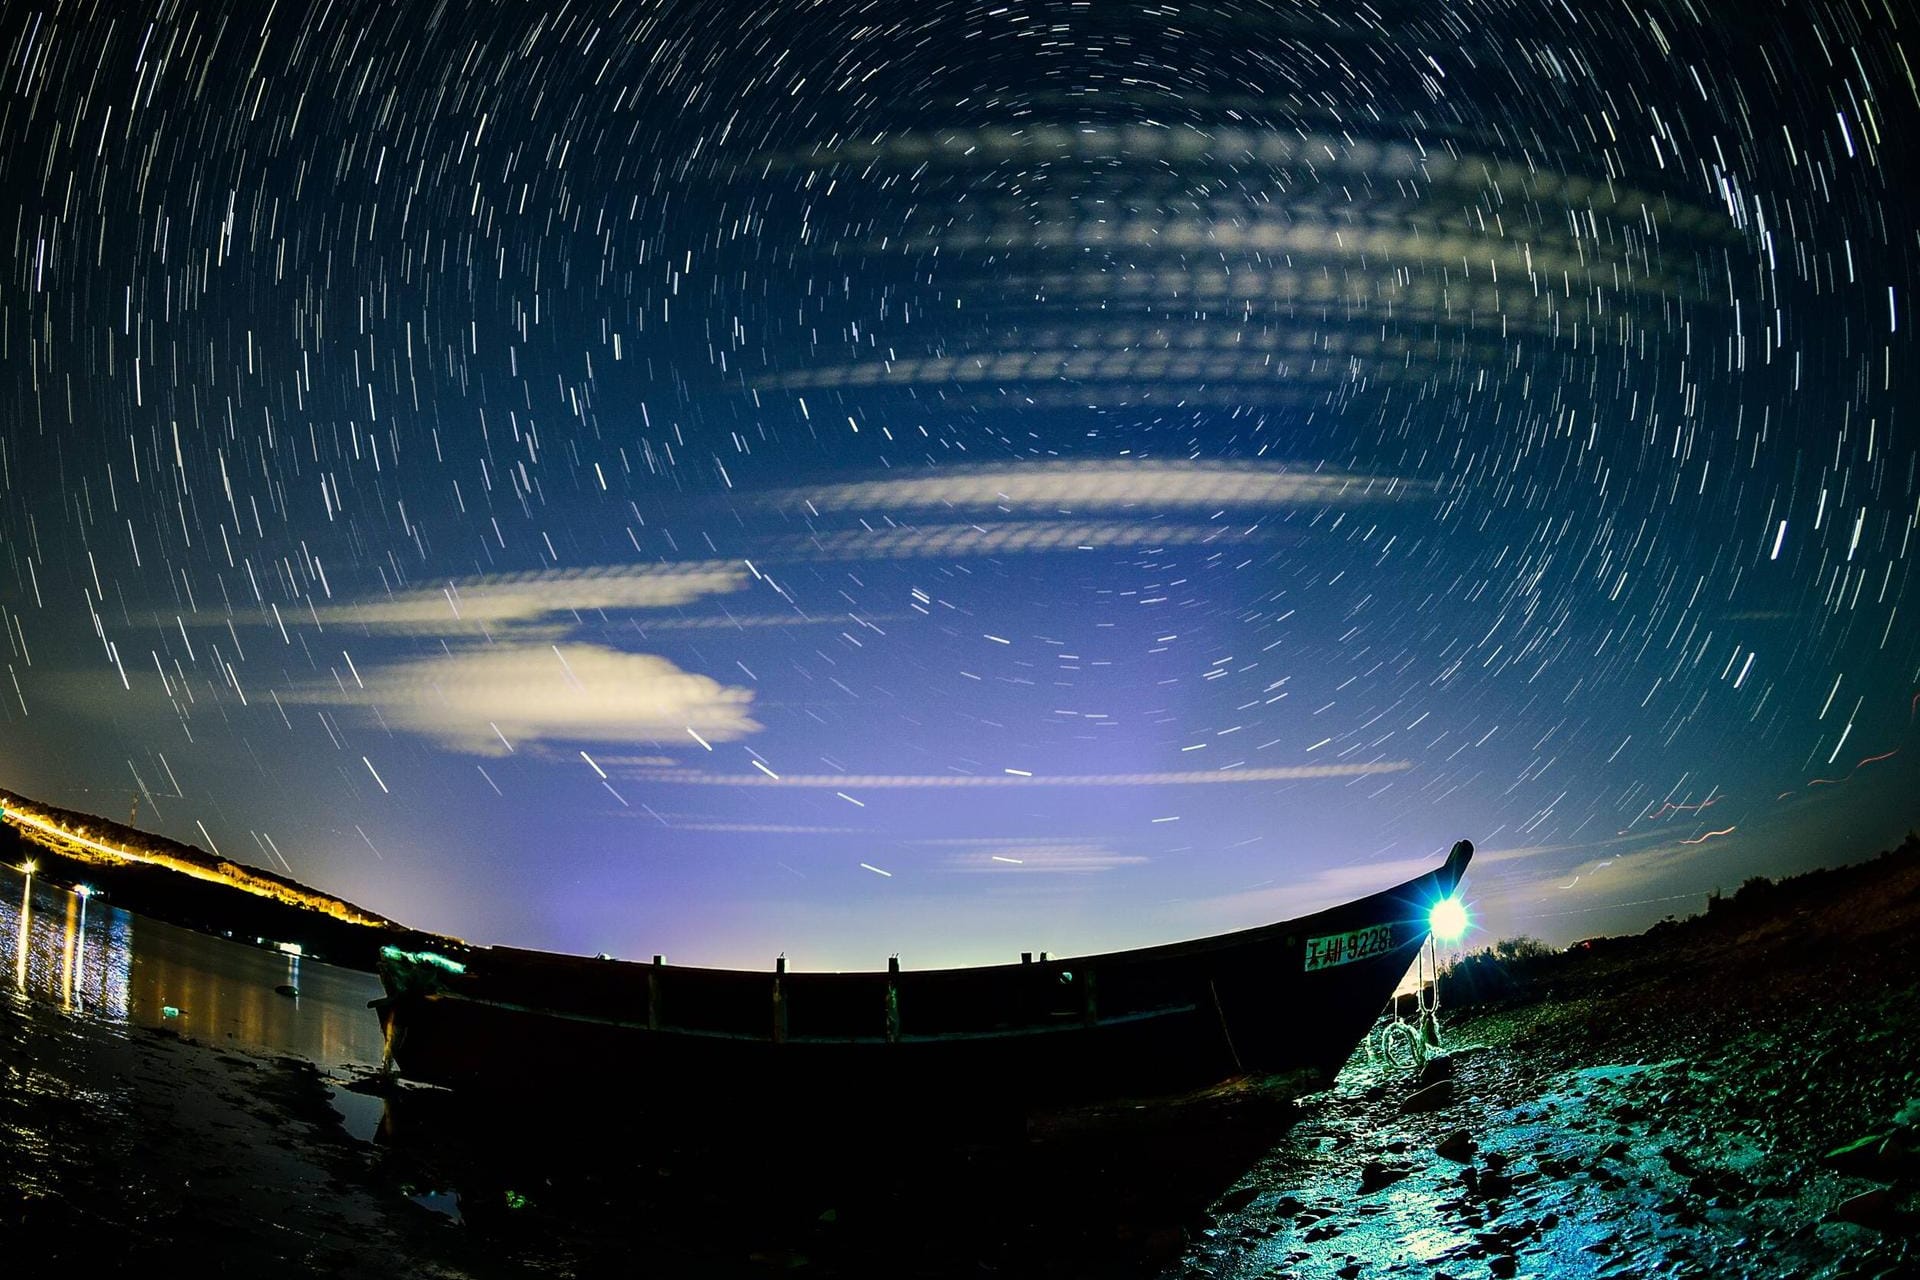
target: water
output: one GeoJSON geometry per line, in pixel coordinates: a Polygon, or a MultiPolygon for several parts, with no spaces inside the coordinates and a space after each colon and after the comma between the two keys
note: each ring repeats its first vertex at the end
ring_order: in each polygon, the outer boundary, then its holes
{"type": "MultiPolygon", "coordinates": [[[[163,1028],[208,1044],[309,1061],[331,1076],[361,1074],[380,1065],[383,1043],[379,1022],[367,1003],[382,993],[377,977],[278,951],[273,940],[228,940],[166,924],[80,895],[38,876],[27,878],[7,867],[0,883],[0,942],[15,993],[76,1016],[125,1027],[163,1028]]],[[[350,1134],[371,1139],[382,1113],[381,1100],[335,1089],[332,1100],[350,1134]]]]}
{"type": "MultiPolygon", "coordinates": [[[[584,1105],[568,1091],[562,1062],[549,1089],[530,1089],[507,1105],[437,1089],[392,1088],[384,1098],[347,1090],[345,1080],[377,1069],[384,1044],[369,1002],[380,990],[375,977],[276,952],[271,942],[210,937],[120,910],[35,877],[29,892],[18,872],[0,868],[0,982],[11,982],[13,1007],[0,1015],[0,1113],[0,1161],[33,1195],[45,1239],[68,1240],[71,1224],[123,1202],[115,1153],[129,1143],[151,1142],[140,1186],[173,1177],[177,1159],[190,1181],[237,1160],[241,1181],[284,1189],[293,1178],[305,1203],[344,1215],[318,1166],[275,1165],[301,1114],[222,1087],[230,1077],[271,1081],[277,1073],[244,1073],[228,1053],[172,1056],[159,1074],[141,1064],[166,1046],[128,1046],[139,1027],[168,1030],[216,1049],[307,1060],[338,1082],[330,1098],[347,1134],[368,1144],[361,1167],[375,1199],[396,1207],[406,1200],[458,1223],[453,1241],[532,1268],[570,1275],[614,1271],[637,1254],[700,1270],[777,1270],[814,1261],[860,1273],[917,1258],[917,1275],[973,1276],[981,1265],[1074,1259],[1104,1274],[1130,1274],[1242,1171],[1273,1137],[1226,1130],[1201,1143],[1139,1140],[1139,1150],[1084,1150],[1066,1141],[1034,1148],[1011,1136],[971,1133],[945,1143],[901,1145],[892,1121],[880,1116],[823,1116],[781,1158],[805,1157],[805,1178],[741,1176],[768,1160],[767,1135],[711,1125],[712,1116],[672,1126],[584,1105]],[[235,1140],[236,1105],[271,1137],[235,1140]],[[155,1088],[195,1094],[182,1111],[152,1102],[155,1088]]],[[[133,1230],[144,1245],[171,1232],[138,1219],[133,1230]]]]}

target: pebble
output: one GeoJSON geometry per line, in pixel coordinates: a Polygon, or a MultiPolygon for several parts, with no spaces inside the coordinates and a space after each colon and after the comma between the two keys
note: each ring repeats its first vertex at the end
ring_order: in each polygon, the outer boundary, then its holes
{"type": "Polygon", "coordinates": [[[1881,1229],[1891,1226],[1896,1218],[1896,1202],[1894,1193],[1889,1188],[1878,1188],[1854,1196],[1835,1205],[1826,1216],[1828,1221],[1849,1223],[1881,1229]]]}
{"type": "Polygon", "coordinates": [[[1370,1160],[1362,1168],[1360,1183],[1360,1194],[1365,1195],[1373,1193],[1406,1177],[1413,1171],[1408,1167],[1387,1165],[1382,1162],[1370,1160]]]}

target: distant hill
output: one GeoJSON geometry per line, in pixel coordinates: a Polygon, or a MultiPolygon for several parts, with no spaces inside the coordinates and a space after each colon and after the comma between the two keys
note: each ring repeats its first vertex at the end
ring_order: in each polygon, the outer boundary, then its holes
{"type": "Polygon", "coordinates": [[[49,805],[0,789],[0,861],[19,865],[31,859],[51,882],[69,887],[85,882],[109,903],[190,928],[250,942],[298,943],[306,955],[353,967],[372,969],[381,946],[445,942],[281,875],[213,855],[199,848],[95,815],[49,805]]]}

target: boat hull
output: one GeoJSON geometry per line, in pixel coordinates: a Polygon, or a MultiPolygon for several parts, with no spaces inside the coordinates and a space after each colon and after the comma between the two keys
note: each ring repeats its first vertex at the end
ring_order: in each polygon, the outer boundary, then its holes
{"type": "Polygon", "coordinates": [[[851,1098],[915,1109],[972,1101],[1059,1104],[1188,1091],[1240,1076],[1296,1074],[1327,1080],[1349,1057],[1426,940],[1431,904],[1455,889],[1472,851],[1463,840],[1439,869],[1393,888],[1298,919],[1222,936],[1132,951],[972,969],[840,974],[751,973],[577,958],[499,948],[472,948],[447,956],[389,951],[380,971],[389,995],[375,1004],[387,1031],[390,1060],[407,1078],[468,1089],[517,1089],[563,1080],[569,1089],[672,1107],[702,1093],[786,1110],[827,1107],[851,1098]]]}

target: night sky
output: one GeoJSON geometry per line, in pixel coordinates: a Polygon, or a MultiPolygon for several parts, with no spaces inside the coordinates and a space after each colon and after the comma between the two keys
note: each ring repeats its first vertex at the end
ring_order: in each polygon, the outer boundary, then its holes
{"type": "Polygon", "coordinates": [[[1461,836],[1481,847],[1468,885],[1487,939],[1522,931],[1561,941],[1698,910],[1705,890],[1868,852],[1899,837],[1920,807],[1917,379],[1920,12],[1908,3],[719,3],[24,3],[0,9],[0,786],[141,825],[469,940],[762,967],[964,963],[1151,943],[1278,919],[1425,871],[1461,836]]]}

